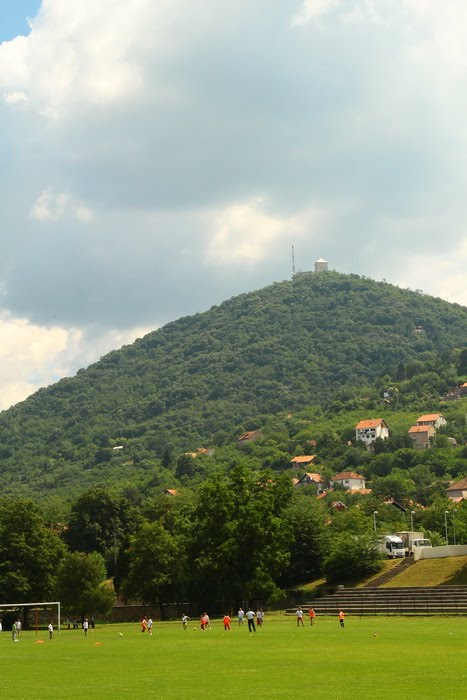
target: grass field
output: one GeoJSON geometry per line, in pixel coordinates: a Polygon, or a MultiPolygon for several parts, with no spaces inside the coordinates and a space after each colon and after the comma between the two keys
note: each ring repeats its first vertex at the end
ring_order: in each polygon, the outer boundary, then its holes
{"type": "Polygon", "coordinates": [[[297,629],[295,619],[276,616],[266,621],[263,629],[254,634],[234,624],[231,633],[224,633],[221,623],[214,620],[211,631],[201,632],[193,622],[185,633],[179,623],[157,623],[152,637],[141,633],[137,624],[98,627],[85,638],[82,631],[64,630],[49,641],[46,632],[23,632],[18,643],[12,643],[10,632],[0,634],[1,682],[2,696],[9,699],[33,700],[88,698],[159,698],[163,699],[222,698],[332,698],[337,700],[354,699],[465,699],[467,691],[467,618],[346,618],[345,629],[341,629],[337,619],[319,618],[313,628],[305,620],[305,627],[297,629]]]}

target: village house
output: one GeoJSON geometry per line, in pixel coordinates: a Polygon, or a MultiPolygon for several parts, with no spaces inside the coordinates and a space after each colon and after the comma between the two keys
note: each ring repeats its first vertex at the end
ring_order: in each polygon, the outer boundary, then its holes
{"type": "Polygon", "coordinates": [[[296,488],[297,487],[308,486],[313,486],[316,490],[316,494],[319,495],[325,491],[326,487],[326,482],[320,474],[316,473],[306,473],[294,484],[296,488]]]}
{"type": "Polygon", "coordinates": [[[239,448],[250,442],[259,439],[263,437],[263,431],[259,430],[248,431],[244,433],[238,438],[237,445],[239,448]]]}
{"type": "Polygon", "coordinates": [[[447,423],[444,417],[438,413],[433,414],[429,414],[420,416],[417,420],[416,423],[417,426],[432,426],[436,431],[441,427],[445,426],[447,423]]]}
{"type": "Polygon", "coordinates": [[[384,440],[389,438],[389,430],[387,425],[382,418],[376,418],[378,419],[363,420],[358,423],[355,427],[357,441],[361,441],[366,443],[367,447],[374,443],[379,438],[384,440]]]}
{"type": "Polygon", "coordinates": [[[467,477],[464,478],[450,485],[446,490],[446,494],[449,499],[455,502],[459,502],[467,498],[467,477]]]}
{"type": "Polygon", "coordinates": [[[431,425],[415,425],[410,428],[408,432],[409,437],[412,441],[412,445],[414,449],[424,449],[429,448],[431,444],[430,439],[434,437],[436,433],[435,428],[431,425]]]}
{"type": "Polygon", "coordinates": [[[291,459],[291,467],[296,468],[304,467],[312,463],[315,459],[317,455],[304,455],[300,456],[297,456],[291,459]]]}
{"type": "Polygon", "coordinates": [[[342,486],[350,491],[363,491],[367,492],[365,478],[357,473],[349,471],[347,472],[342,472],[335,475],[331,478],[331,483],[333,486],[338,485],[342,486]]]}

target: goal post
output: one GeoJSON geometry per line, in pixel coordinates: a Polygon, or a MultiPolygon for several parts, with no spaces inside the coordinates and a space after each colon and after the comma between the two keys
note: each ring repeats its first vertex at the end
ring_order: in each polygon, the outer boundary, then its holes
{"type": "Polygon", "coordinates": [[[21,608],[32,608],[45,610],[56,607],[57,609],[57,631],[60,635],[61,623],[61,609],[60,602],[55,601],[53,602],[47,602],[25,603],[8,603],[0,604],[0,615],[2,610],[9,611],[16,611],[21,608]]]}

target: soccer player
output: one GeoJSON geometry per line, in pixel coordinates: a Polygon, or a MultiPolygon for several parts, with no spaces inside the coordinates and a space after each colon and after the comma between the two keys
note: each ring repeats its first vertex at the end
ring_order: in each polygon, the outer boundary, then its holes
{"type": "Polygon", "coordinates": [[[240,607],[238,611],[238,623],[239,625],[243,625],[243,621],[245,614],[242,608],[240,607]]]}
{"type": "Polygon", "coordinates": [[[146,632],[147,626],[147,617],[145,616],[144,615],[141,621],[141,632],[144,633],[146,632]]]}
{"type": "Polygon", "coordinates": [[[297,627],[301,626],[300,625],[304,626],[303,617],[303,611],[301,607],[298,607],[297,612],[296,610],[297,623],[297,627]]]}
{"type": "Polygon", "coordinates": [[[88,619],[89,618],[85,617],[82,625],[84,632],[85,636],[87,636],[89,625],[88,619]]]}
{"type": "Polygon", "coordinates": [[[185,632],[187,629],[187,625],[188,621],[190,618],[185,614],[183,614],[181,619],[182,623],[183,629],[185,632]]]}
{"type": "Polygon", "coordinates": [[[150,636],[152,636],[153,622],[151,617],[149,617],[147,621],[147,627],[149,635],[150,636]]]}
{"type": "Polygon", "coordinates": [[[256,618],[257,624],[258,627],[262,627],[264,618],[264,611],[263,613],[262,609],[259,609],[256,614],[256,618]]]}
{"type": "Polygon", "coordinates": [[[248,610],[245,616],[246,616],[248,623],[248,630],[251,634],[251,631],[256,632],[255,621],[255,613],[250,609],[252,608],[248,608],[248,610]]]}
{"type": "Polygon", "coordinates": [[[314,624],[315,617],[316,615],[314,609],[312,607],[309,609],[309,613],[310,625],[313,626],[314,624]]]}
{"type": "Polygon", "coordinates": [[[225,613],[223,620],[224,628],[225,631],[230,631],[231,629],[231,625],[230,627],[231,621],[231,619],[228,613],[225,613]]]}
{"type": "Polygon", "coordinates": [[[53,635],[53,625],[52,621],[50,621],[48,626],[49,638],[50,639],[52,639],[53,635]]]}
{"type": "Polygon", "coordinates": [[[345,624],[344,625],[345,614],[343,610],[340,610],[339,613],[339,619],[340,627],[344,628],[345,624]]]}

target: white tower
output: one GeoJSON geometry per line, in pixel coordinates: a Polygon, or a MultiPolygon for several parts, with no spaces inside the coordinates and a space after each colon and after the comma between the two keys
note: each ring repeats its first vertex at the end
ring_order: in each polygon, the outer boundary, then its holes
{"type": "Polygon", "coordinates": [[[327,271],[328,269],[328,262],[322,258],[319,258],[315,263],[315,272],[327,271]]]}

